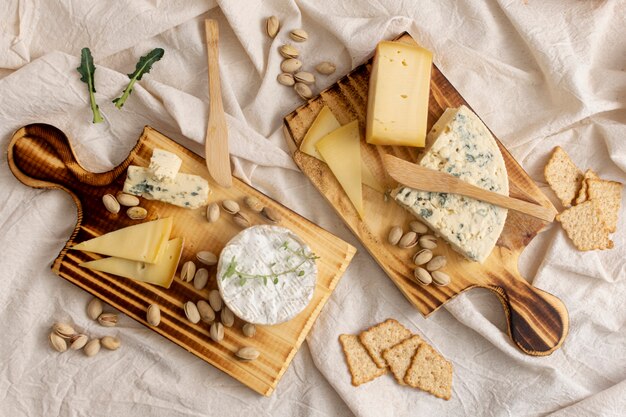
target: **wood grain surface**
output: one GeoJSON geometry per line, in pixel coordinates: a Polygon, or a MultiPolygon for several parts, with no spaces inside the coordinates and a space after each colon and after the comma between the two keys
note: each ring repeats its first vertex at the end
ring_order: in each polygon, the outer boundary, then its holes
{"type": "MultiPolygon", "coordinates": [[[[405,296],[423,315],[428,316],[449,300],[462,292],[475,287],[487,288],[496,294],[504,308],[512,341],[525,353],[537,356],[548,355],[560,346],[568,334],[569,322],[566,307],[558,298],[529,284],[518,272],[518,260],[522,251],[547,223],[541,220],[510,210],[502,233],[493,252],[483,264],[467,261],[440,238],[435,254],[447,256],[448,264],[444,269],[453,279],[449,286],[419,285],[413,279],[414,264],[411,259],[416,249],[401,249],[386,242],[390,227],[399,225],[408,231],[408,223],[416,218],[392,201],[385,201],[382,194],[364,185],[365,220],[361,221],[356,211],[327,165],[297,149],[309,127],[323,106],[327,105],[342,125],[357,119],[361,130],[361,148],[362,158],[375,175],[389,190],[397,185],[385,172],[381,155],[390,154],[408,161],[416,161],[420,150],[416,148],[404,147],[374,146],[364,142],[369,77],[371,66],[371,60],[356,68],[336,83],[285,117],[283,131],[296,163],[405,296]]],[[[552,205],[503,145],[498,141],[508,172],[511,197],[555,209],[552,205]]],[[[448,107],[457,107],[464,104],[471,108],[435,65],[433,65],[429,103],[428,129],[433,125],[448,107]]],[[[397,39],[410,44],[416,43],[407,33],[397,39]]]]}
{"type": "MultiPolygon", "coordinates": [[[[231,188],[223,189],[211,180],[203,159],[149,127],[145,128],[137,144],[124,162],[110,171],[97,174],[86,171],[78,162],[67,137],[55,127],[43,124],[33,124],[20,129],[14,135],[7,150],[10,169],[21,182],[32,187],[63,189],[71,195],[77,206],[77,225],[66,245],[54,262],[52,268],[55,273],[80,287],[240,381],[259,393],[268,396],[272,393],[355,253],[353,247],[235,178],[231,188]],[[313,298],[305,310],[293,319],[280,325],[258,327],[255,338],[246,338],[241,331],[242,322],[237,318],[234,327],[225,329],[225,338],[221,344],[210,341],[208,324],[193,324],[185,319],[183,303],[208,298],[209,290],[216,288],[215,267],[208,267],[211,277],[206,289],[196,290],[191,283],[183,283],[177,274],[171,287],[167,289],[79,267],[79,263],[99,258],[100,256],[79,251],[67,251],[71,245],[139,222],[129,219],[122,210],[118,215],[107,212],[100,200],[104,194],[121,192],[128,165],[148,166],[150,157],[155,147],[173,152],[183,158],[181,172],[197,174],[207,179],[211,187],[210,202],[234,199],[239,202],[254,225],[267,223],[262,216],[246,210],[242,200],[246,196],[255,196],[266,206],[271,206],[283,216],[279,225],[289,228],[301,237],[318,256],[318,277],[313,298]],[[251,362],[243,362],[236,359],[233,353],[243,346],[255,346],[261,353],[260,358],[251,362]],[[154,303],[160,305],[162,318],[159,328],[150,327],[145,320],[147,307],[154,303]]],[[[184,237],[185,244],[181,263],[194,259],[197,252],[203,250],[219,253],[227,241],[242,229],[233,222],[232,216],[223,212],[218,223],[209,224],[205,216],[206,208],[190,210],[159,202],[142,199],[141,206],[149,210],[148,220],[171,216],[175,219],[171,237],[184,237]]]]}

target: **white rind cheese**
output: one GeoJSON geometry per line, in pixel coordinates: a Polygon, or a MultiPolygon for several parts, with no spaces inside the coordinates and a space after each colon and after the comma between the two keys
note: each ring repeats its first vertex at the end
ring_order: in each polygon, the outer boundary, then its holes
{"type": "Polygon", "coordinates": [[[149,168],[152,172],[155,180],[169,182],[173,181],[178,173],[182,164],[182,159],[175,154],[161,149],[154,149],[150,161],[149,168]]]}
{"type": "MultiPolygon", "coordinates": [[[[504,195],[509,193],[508,177],[504,161],[495,139],[478,117],[465,106],[455,109],[448,109],[427,135],[429,147],[419,163],[425,167],[445,172],[478,187],[504,195]]],[[[455,250],[471,260],[483,262],[492,251],[503,229],[507,214],[506,209],[457,194],[424,192],[402,186],[393,191],[394,198],[425,223],[440,236],[451,244],[455,250]]]]}
{"type": "Polygon", "coordinates": [[[296,252],[311,256],[311,250],[300,238],[288,229],[277,226],[260,225],[247,228],[234,237],[221,252],[217,269],[217,282],[220,293],[225,303],[234,314],[247,322],[263,325],[277,324],[290,320],[306,308],[313,296],[317,274],[317,267],[314,259],[307,259],[296,252]],[[276,283],[271,277],[266,280],[261,277],[251,278],[250,275],[270,275],[277,274],[276,283]],[[280,273],[294,269],[294,272],[280,273]]]}
{"type": "Polygon", "coordinates": [[[127,170],[127,177],[124,184],[123,191],[126,193],[144,197],[144,198],[157,200],[182,207],[193,209],[206,205],[209,193],[209,186],[207,181],[200,176],[180,173],[176,175],[174,179],[168,182],[155,180],[152,171],[148,168],[130,165],[127,170]]]}

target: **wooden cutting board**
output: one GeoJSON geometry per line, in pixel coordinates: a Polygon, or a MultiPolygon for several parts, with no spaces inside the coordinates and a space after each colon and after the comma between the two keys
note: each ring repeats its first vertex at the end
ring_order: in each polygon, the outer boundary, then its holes
{"type": "MultiPolygon", "coordinates": [[[[76,229],[51,267],[55,273],[80,287],[240,381],[259,393],[268,396],[272,393],[354,255],[355,248],[235,178],[231,188],[223,189],[212,181],[202,158],[149,127],[145,128],[138,142],[124,162],[109,172],[95,174],[85,170],[78,162],[67,137],[55,127],[43,124],[33,124],[22,128],[14,134],[8,149],[9,168],[21,182],[32,187],[63,189],[71,195],[79,209],[76,229]],[[150,157],[155,147],[176,153],[183,161],[181,172],[197,174],[208,180],[211,188],[210,202],[231,199],[238,202],[253,224],[268,223],[261,215],[246,211],[243,201],[244,196],[255,196],[266,206],[274,207],[282,216],[279,225],[289,228],[302,238],[317,256],[318,276],[313,299],[305,310],[292,320],[276,326],[258,326],[255,338],[246,338],[241,331],[242,322],[237,318],[234,327],[225,329],[225,339],[219,344],[210,341],[209,327],[201,322],[195,325],[185,319],[183,303],[208,298],[209,290],[216,288],[215,267],[208,267],[211,277],[206,289],[196,290],[191,283],[183,283],[178,275],[168,289],[78,267],[79,263],[95,259],[95,255],[67,249],[74,244],[138,222],[128,218],[122,211],[117,215],[109,213],[104,207],[101,199],[104,194],[115,194],[122,189],[128,165],[148,166],[150,157]],[[238,362],[233,353],[243,346],[255,346],[262,354],[253,362],[238,362]],[[147,307],[154,302],[160,306],[162,319],[158,328],[149,327],[145,319],[147,307]]],[[[198,251],[205,250],[218,254],[227,242],[242,229],[233,222],[232,217],[223,212],[218,222],[210,225],[205,218],[206,208],[190,210],[159,202],[142,199],[141,205],[150,212],[147,220],[173,216],[174,222],[172,237],[184,236],[185,244],[180,264],[193,259],[198,251]]]]}
{"type": "MultiPolygon", "coordinates": [[[[423,315],[428,316],[457,294],[475,287],[487,288],[496,294],[504,307],[510,335],[516,346],[527,354],[539,356],[549,354],[562,344],[568,332],[568,313],[562,302],[554,296],[530,285],[518,272],[518,259],[525,246],[548,224],[540,220],[509,210],[506,224],[495,249],[487,260],[482,264],[466,260],[441,239],[435,253],[445,255],[449,263],[444,269],[452,278],[452,283],[446,287],[417,285],[412,278],[414,265],[411,259],[417,249],[401,249],[386,243],[390,227],[400,225],[407,231],[409,222],[416,218],[392,201],[385,201],[383,195],[366,186],[363,187],[364,196],[365,220],[361,220],[347,196],[326,164],[302,152],[297,149],[321,108],[326,104],[342,125],[357,119],[361,130],[361,147],[362,157],[375,176],[383,182],[387,190],[397,186],[384,172],[381,156],[386,153],[411,161],[417,161],[418,148],[373,146],[364,142],[369,77],[371,65],[370,59],[284,118],[284,132],[296,163],[406,297],[423,315]]],[[[428,129],[433,125],[448,107],[457,107],[462,104],[469,105],[438,69],[433,64],[429,104],[428,129]]],[[[554,208],[528,175],[498,140],[508,171],[511,197],[554,208]]],[[[406,32],[397,40],[410,44],[417,44],[406,32]]]]}

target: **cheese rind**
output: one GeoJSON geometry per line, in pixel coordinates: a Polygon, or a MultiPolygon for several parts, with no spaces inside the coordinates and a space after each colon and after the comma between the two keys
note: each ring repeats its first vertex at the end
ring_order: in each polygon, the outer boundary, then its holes
{"type": "Polygon", "coordinates": [[[173,222],[171,217],[147,222],[123,228],[80,243],[71,247],[70,249],[85,251],[108,256],[149,263],[157,263],[161,254],[166,246],[171,233],[173,222]]]}
{"type": "MultiPolygon", "coordinates": [[[[495,140],[489,131],[479,118],[464,105],[457,109],[448,109],[431,130],[428,137],[429,147],[420,161],[420,165],[448,173],[478,187],[505,195],[509,192],[508,177],[503,157],[495,140]]],[[[397,202],[404,206],[448,242],[455,250],[471,260],[482,262],[487,258],[493,249],[503,229],[507,214],[506,209],[456,194],[424,192],[401,186],[391,193],[397,202]]]]}
{"type": "Polygon", "coordinates": [[[148,168],[130,165],[127,170],[127,177],[124,184],[123,192],[151,199],[158,200],[164,202],[186,208],[194,209],[206,205],[210,189],[207,181],[202,177],[195,175],[180,173],[176,175],[174,179],[169,182],[155,180],[152,171],[148,168]]]}
{"type": "Polygon", "coordinates": [[[369,85],[366,132],[366,141],[371,144],[382,145],[423,147],[425,143],[428,113],[428,106],[432,61],[432,53],[424,48],[399,42],[382,41],[378,44],[372,66],[369,85]]]}
{"type": "Polygon", "coordinates": [[[343,188],[361,218],[364,217],[362,190],[362,175],[360,141],[360,136],[358,128],[358,121],[355,120],[330,133],[316,143],[316,147],[343,188]]]}
{"type": "Polygon", "coordinates": [[[315,259],[306,259],[296,253],[300,252],[306,255],[311,255],[311,250],[297,235],[284,227],[264,225],[248,227],[231,239],[220,253],[216,277],[219,290],[224,302],[235,315],[250,323],[265,325],[274,325],[290,320],[306,308],[314,295],[317,274],[317,267],[315,259]],[[246,278],[243,282],[238,273],[253,275],[267,275],[267,281],[260,278],[246,278]],[[237,269],[229,272],[234,261],[237,269]],[[277,274],[275,283],[272,274],[277,274]]]}
{"type": "MultiPolygon", "coordinates": [[[[300,145],[300,150],[305,153],[323,162],[325,162],[323,157],[316,148],[316,145],[323,137],[342,127],[338,121],[326,105],[320,111],[309,129],[300,145]]],[[[375,177],[363,160],[361,160],[362,183],[379,192],[384,193],[384,188],[381,184],[375,177]]]]}
{"type": "Polygon", "coordinates": [[[178,173],[182,164],[182,159],[175,154],[161,149],[154,149],[150,161],[149,168],[152,172],[155,180],[160,181],[173,181],[178,173]]]}
{"type": "Polygon", "coordinates": [[[149,283],[160,286],[165,288],[169,288],[174,278],[181,257],[184,242],[182,238],[175,238],[168,242],[158,262],[154,264],[113,257],[105,258],[79,264],[83,267],[132,279],[137,281],[149,283]]]}

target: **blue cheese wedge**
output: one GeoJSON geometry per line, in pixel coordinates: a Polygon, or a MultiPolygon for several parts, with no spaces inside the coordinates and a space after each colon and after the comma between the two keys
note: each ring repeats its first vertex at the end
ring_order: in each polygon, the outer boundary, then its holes
{"type": "Polygon", "coordinates": [[[245,229],[233,238],[221,252],[216,274],[219,291],[225,303],[234,314],[247,322],[263,325],[274,325],[290,320],[306,308],[313,296],[317,275],[317,268],[314,255],[306,244],[296,235],[288,229],[278,226],[260,225],[245,229]]]}
{"type": "MultiPolygon", "coordinates": [[[[509,190],[508,177],[504,161],[495,139],[479,118],[464,105],[456,109],[448,108],[428,134],[427,141],[429,145],[419,164],[425,167],[445,172],[478,187],[508,196],[509,190]]],[[[506,209],[456,194],[425,192],[401,186],[394,190],[392,194],[397,201],[430,227],[438,235],[447,241],[458,252],[473,261],[483,262],[492,251],[503,229],[507,215],[506,209]]]]}
{"type": "Polygon", "coordinates": [[[123,191],[126,193],[144,197],[144,198],[157,200],[182,207],[193,209],[201,207],[207,204],[208,197],[210,189],[207,181],[200,176],[181,173],[177,174],[172,181],[159,181],[154,179],[152,170],[148,168],[130,165],[127,170],[127,177],[124,184],[123,191]]]}
{"type": "Polygon", "coordinates": [[[178,173],[182,164],[182,159],[175,154],[161,149],[154,149],[150,161],[149,168],[152,172],[155,180],[169,182],[173,181],[178,173]]]}

